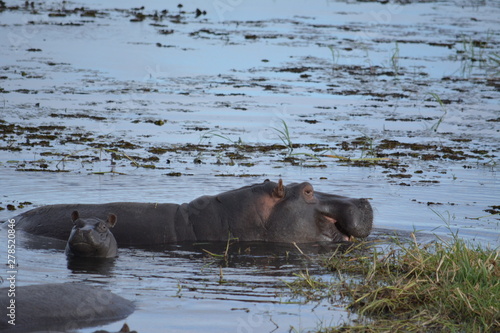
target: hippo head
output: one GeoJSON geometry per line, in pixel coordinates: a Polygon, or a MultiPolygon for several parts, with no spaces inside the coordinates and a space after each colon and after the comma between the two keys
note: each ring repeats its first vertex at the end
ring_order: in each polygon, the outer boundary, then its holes
{"type": "Polygon", "coordinates": [[[81,257],[115,257],[117,254],[117,244],[113,235],[109,229],[115,226],[117,219],[116,214],[109,214],[109,215],[106,221],[96,218],[80,218],[78,211],[73,211],[71,218],[74,225],[68,240],[66,247],[66,253],[68,256],[81,257]]]}
{"type": "Polygon", "coordinates": [[[349,241],[353,237],[365,238],[370,234],[373,222],[373,210],[367,199],[356,199],[313,191],[313,186],[307,182],[285,186],[280,178],[278,184],[269,182],[273,186],[270,195],[272,206],[265,225],[267,230],[267,240],[277,242],[294,242],[301,243],[322,241],[335,242],[349,241]]]}

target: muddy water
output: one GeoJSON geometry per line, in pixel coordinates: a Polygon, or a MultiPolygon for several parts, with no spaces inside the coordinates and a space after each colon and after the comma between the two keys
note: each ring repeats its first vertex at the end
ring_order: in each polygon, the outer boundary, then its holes
{"type": "MultiPolygon", "coordinates": [[[[56,203],[126,201],[185,202],[203,194],[213,194],[268,179],[290,182],[310,181],[319,191],[372,199],[377,230],[395,230],[403,234],[417,229],[425,235],[447,236],[451,230],[469,241],[497,247],[500,240],[499,211],[498,189],[500,52],[498,29],[500,5],[493,1],[468,1],[462,0],[402,4],[348,1],[325,1],[312,4],[299,1],[248,2],[238,1],[191,2],[182,6],[155,1],[142,8],[131,2],[106,2],[23,4],[8,1],[0,14],[0,185],[0,221],[36,206],[56,203]],[[284,138],[286,122],[290,141],[284,138]]],[[[317,302],[295,299],[282,288],[305,268],[327,280],[333,277],[290,249],[269,249],[253,244],[250,253],[235,252],[230,263],[215,263],[198,247],[167,247],[163,249],[121,249],[120,257],[106,268],[68,266],[60,244],[41,249],[39,244],[19,249],[19,285],[60,281],[82,281],[106,287],[136,301],[139,309],[126,321],[138,331],[161,332],[166,324],[171,331],[191,331],[212,326],[214,331],[284,331],[292,327],[302,332],[355,319],[330,297],[317,302]]],[[[107,327],[117,330],[122,322],[107,327]]]]}

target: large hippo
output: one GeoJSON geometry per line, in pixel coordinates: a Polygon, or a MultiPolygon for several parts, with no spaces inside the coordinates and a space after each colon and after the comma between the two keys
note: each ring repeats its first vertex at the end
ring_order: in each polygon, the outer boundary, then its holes
{"type": "Polygon", "coordinates": [[[109,214],[106,220],[93,217],[81,218],[77,210],[71,213],[71,219],[74,225],[71,231],[66,247],[65,252],[68,257],[92,257],[111,258],[117,256],[117,243],[110,229],[114,227],[117,221],[117,218],[115,214],[109,214]]]}
{"type": "Polygon", "coordinates": [[[51,284],[19,286],[0,288],[0,306],[3,312],[0,322],[0,332],[6,332],[72,332],[76,329],[101,325],[125,318],[135,310],[135,305],[130,301],[103,289],[79,283],[56,283],[51,284]]]}
{"type": "Polygon", "coordinates": [[[267,180],[262,183],[244,187],[212,196],[203,196],[185,204],[155,203],[140,203],[120,202],[100,204],[62,204],[39,207],[24,213],[15,218],[17,228],[35,234],[66,240],[70,234],[67,225],[68,216],[76,210],[85,216],[105,217],[111,211],[121,217],[113,232],[119,246],[138,245],[150,245],[184,241],[225,241],[230,237],[235,237],[242,241],[258,241],[295,243],[320,242],[337,242],[348,241],[351,236],[365,238],[372,230],[373,214],[371,206],[367,199],[356,199],[313,191],[312,185],[307,182],[294,183],[284,187],[281,178],[278,183],[267,180]]]}

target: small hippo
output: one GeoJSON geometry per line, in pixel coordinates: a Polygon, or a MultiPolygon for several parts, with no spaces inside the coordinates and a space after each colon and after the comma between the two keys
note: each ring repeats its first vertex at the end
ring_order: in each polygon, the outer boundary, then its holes
{"type": "Polygon", "coordinates": [[[117,243],[110,229],[114,227],[117,221],[117,218],[115,214],[109,214],[107,220],[105,221],[98,218],[80,218],[78,211],[74,210],[71,214],[71,218],[74,224],[66,246],[65,252],[68,257],[89,257],[112,258],[117,256],[117,243]]]}
{"type": "Polygon", "coordinates": [[[130,315],[135,309],[134,303],[128,300],[101,288],[79,283],[55,283],[25,286],[17,286],[13,289],[8,287],[0,288],[0,306],[4,312],[0,321],[0,332],[17,332],[23,333],[32,332],[74,332],[77,328],[93,327],[123,319],[130,315]]]}
{"type": "Polygon", "coordinates": [[[169,203],[147,203],[119,202],[99,204],[63,204],[43,206],[26,212],[14,218],[17,228],[36,235],[42,235],[63,240],[68,238],[67,230],[61,227],[71,212],[77,210],[88,216],[104,216],[111,210],[120,216],[120,224],[112,230],[119,246],[154,245],[187,241],[227,241],[228,237],[235,237],[242,241],[260,241],[282,243],[341,242],[349,241],[353,237],[365,238],[371,233],[373,222],[373,210],[368,200],[347,197],[315,191],[312,185],[307,182],[285,185],[281,179],[277,183],[267,180],[262,183],[247,186],[215,195],[199,197],[188,203],[179,204],[169,203]]]}

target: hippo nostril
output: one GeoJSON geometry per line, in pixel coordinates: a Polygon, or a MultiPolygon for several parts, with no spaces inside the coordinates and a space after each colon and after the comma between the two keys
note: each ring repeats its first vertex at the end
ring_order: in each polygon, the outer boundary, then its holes
{"type": "Polygon", "coordinates": [[[90,235],[91,231],[92,230],[86,229],[79,229],[78,232],[80,236],[86,236],[90,235]]]}

